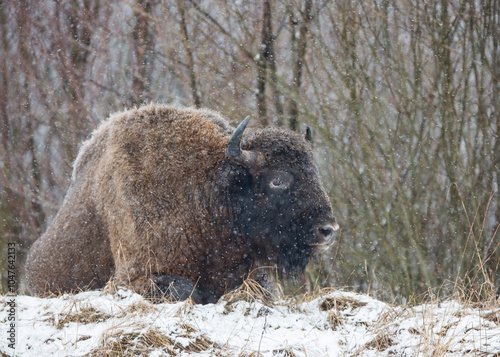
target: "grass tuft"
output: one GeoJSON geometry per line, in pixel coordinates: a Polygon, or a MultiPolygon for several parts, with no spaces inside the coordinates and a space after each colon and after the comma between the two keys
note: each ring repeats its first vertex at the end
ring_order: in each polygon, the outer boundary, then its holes
{"type": "Polygon", "coordinates": [[[126,333],[118,332],[112,335],[108,335],[104,336],[101,346],[90,354],[91,357],[117,357],[128,356],[147,355],[155,349],[161,348],[170,355],[175,356],[178,354],[175,350],[175,342],[169,337],[163,334],[156,328],[150,328],[144,333],[126,333]]]}
{"type": "Polygon", "coordinates": [[[387,334],[383,333],[378,335],[371,341],[364,346],[365,349],[375,349],[379,352],[382,352],[386,350],[395,344],[393,338],[387,334]]]}
{"type": "Polygon", "coordinates": [[[66,313],[62,312],[57,318],[53,316],[53,323],[58,329],[62,329],[66,325],[70,323],[78,323],[82,324],[97,323],[102,322],[112,317],[108,315],[89,305],[85,305],[78,308],[77,309],[74,303],[70,306],[70,312],[66,313]],[[72,311],[74,307],[77,311],[72,311]]]}
{"type": "MultiPolygon", "coordinates": [[[[121,331],[109,335],[105,335],[101,343],[100,347],[91,352],[90,357],[109,357],[136,356],[149,355],[154,349],[159,349],[171,356],[176,356],[182,353],[199,353],[214,348],[220,349],[220,346],[213,342],[203,335],[195,336],[194,341],[185,346],[174,341],[175,340],[161,332],[158,328],[152,327],[143,332],[124,333],[121,331]]],[[[189,333],[180,337],[192,338],[189,333]]],[[[143,327],[137,326],[138,330],[142,330],[143,327]]],[[[188,331],[194,332],[192,326],[188,331]]]]}
{"type": "Polygon", "coordinates": [[[240,287],[233,291],[223,296],[221,299],[225,301],[230,305],[234,303],[239,301],[254,302],[258,300],[262,302],[265,305],[270,307],[274,306],[274,300],[272,294],[268,290],[263,287],[256,281],[252,279],[246,279],[240,287]]]}
{"type": "Polygon", "coordinates": [[[351,298],[343,297],[327,297],[320,305],[320,309],[323,311],[328,311],[334,309],[337,311],[343,311],[347,309],[354,309],[362,307],[368,305],[364,302],[361,302],[357,300],[351,298]]]}
{"type": "Polygon", "coordinates": [[[140,315],[144,315],[155,312],[155,308],[154,308],[153,304],[152,304],[146,300],[142,301],[139,301],[134,303],[128,307],[127,312],[128,313],[136,313],[140,315]]]}

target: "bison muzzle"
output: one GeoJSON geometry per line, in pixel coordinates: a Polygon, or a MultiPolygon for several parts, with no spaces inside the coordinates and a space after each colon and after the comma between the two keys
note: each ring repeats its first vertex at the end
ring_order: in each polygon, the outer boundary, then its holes
{"type": "Polygon", "coordinates": [[[119,286],[126,286],[146,296],[156,296],[167,293],[168,297],[179,300],[191,296],[196,303],[213,303],[227,291],[240,285],[252,269],[264,266],[276,266],[278,271],[293,273],[302,271],[318,246],[331,240],[337,227],[328,198],[321,186],[309,142],[291,131],[269,128],[245,133],[248,117],[235,130],[216,112],[152,104],[113,115],[101,125],[83,145],[75,162],[69,189],[61,208],[46,232],[31,248],[26,265],[28,288],[34,294],[101,288],[111,279],[119,286]]]}

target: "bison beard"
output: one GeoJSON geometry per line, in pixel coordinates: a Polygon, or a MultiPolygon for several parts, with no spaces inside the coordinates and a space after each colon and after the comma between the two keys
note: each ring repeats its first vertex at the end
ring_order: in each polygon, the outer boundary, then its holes
{"type": "Polygon", "coordinates": [[[214,302],[227,291],[239,286],[254,267],[275,266],[279,272],[297,273],[304,269],[317,246],[331,239],[337,227],[328,198],[321,187],[309,143],[293,132],[269,128],[244,135],[248,117],[234,131],[218,113],[205,110],[183,109],[160,105],[148,106],[113,115],[98,128],[83,146],[75,163],[72,181],[63,205],[47,231],[31,248],[26,265],[28,286],[33,294],[73,291],[88,288],[101,288],[111,279],[118,285],[127,286],[144,295],[155,298],[162,296],[175,300],[191,298],[198,303],[214,302]]]}

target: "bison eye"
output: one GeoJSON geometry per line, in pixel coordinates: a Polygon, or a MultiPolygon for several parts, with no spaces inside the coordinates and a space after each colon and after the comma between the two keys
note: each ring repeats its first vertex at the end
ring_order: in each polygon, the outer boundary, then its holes
{"type": "Polygon", "coordinates": [[[267,172],[263,174],[261,182],[265,188],[266,191],[270,194],[280,194],[291,188],[294,182],[294,178],[292,174],[288,172],[281,170],[272,170],[267,172]]]}
{"type": "Polygon", "coordinates": [[[288,183],[283,179],[278,177],[273,179],[272,179],[270,183],[270,187],[273,189],[284,189],[288,188],[288,183]]]}

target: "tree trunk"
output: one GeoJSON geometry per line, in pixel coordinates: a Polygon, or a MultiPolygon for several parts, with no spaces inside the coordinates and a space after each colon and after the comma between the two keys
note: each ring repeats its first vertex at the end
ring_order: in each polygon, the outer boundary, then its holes
{"type": "Polygon", "coordinates": [[[149,30],[148,18],[151,11],[151,4],[149,0],[138,0],[138,5],[140,10],[136,11],[136,24],[133,31],[135,58],[137,71],[134,75],[132,84],[134,97],[133,98],[133,105],[140,105],[150,100],[149,93],[149,78],[152,55],[152,36],[149,30]]]}
{"type": "Polygon", "coordinates": [[[292,83],[293,93],[289,100],[288,107],[289,128],[294,131],[298,131],[298,116],[299,112],[298,108],[298,104],[294,96],[299,96],[302,79],[303,66],[305,59],[307,44],[307,35],[310,21],[312,18],[312,0],[305,0],[300,22],[294,18],[293,12],[290,15],[290,19],[292,31],[292,46],[295,46],[294,61],[292,71],[292,83]]]}
{"type": "Polygon", "coordinates": [[[191,91],[195,107],[201,107],[201,100],[196,78],[196,74],[194,68],[194,58],[192,49],[190,43],[189,39],[189,35],[185,18],[185,9],[184,5],[183,0],[177,0],[178,7],[180,15],[180,24],[183,42],[186,53],[187,59],[187,63],[189,74],[189,78],[191,91]]]}
{"type": "Polygon", "coordinates": [[[272,49],[272,43],[271,8],[269,0],[263,0],[262,25],[260,47],[259,55],[257,61],[257,85],[256,96],[258,116],[262,126],[264,127],[268,125],[267,109],[266,92],[267,70],[272,49]]]}

